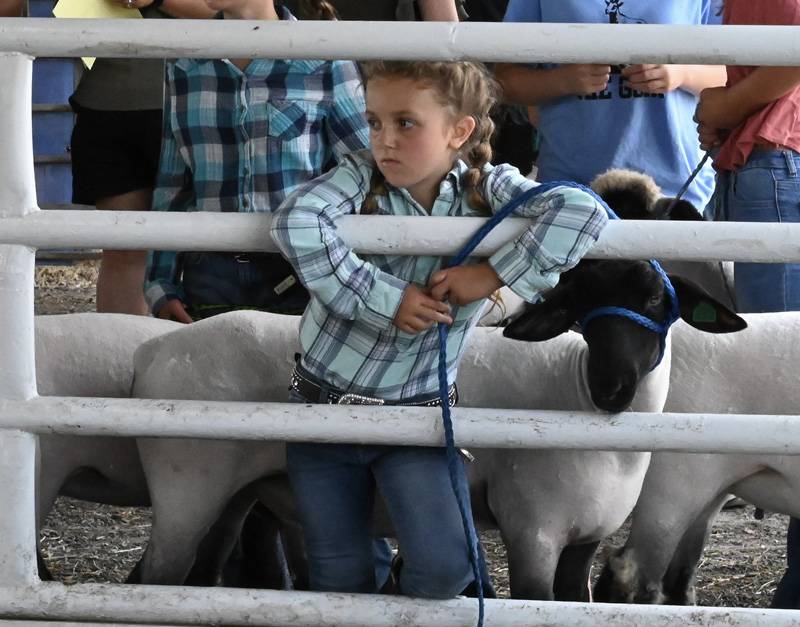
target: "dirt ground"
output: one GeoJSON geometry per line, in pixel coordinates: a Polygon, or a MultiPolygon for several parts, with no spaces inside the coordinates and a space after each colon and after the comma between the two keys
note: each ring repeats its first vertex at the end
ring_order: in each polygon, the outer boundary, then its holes
{"type": "MultiPolygon", "coordinates": [[[[55,578],[66,583],[85,582],[122,582],[146,546],[150,523],[149,509],[143,508],[122,508],[92,504],[60,497],[41,532],[44,558],[55,578]]],[[[723,511],[716,523],[700,564],[697,591],[699,605],[742,607],[767,607],[785,565],[785,535],[787,516],[767,514],[764,520],[755,520],[752,506],[723,511]]],[[[94,309],[94,289],[97,267],[95,261],[67,266],[44,266],[37,268],[35,308],[38,315],[90,311],[94,309]]],[[[503,546],[498,534],[491,532],[482,535],[496,586],[502,596],[508,595],[508,574],[503,546]]],[[[599,554],[623,543],[627,532],[625,526],[602,545],[599,554]]],[[[599,557],[594,567],[597,574],[600,562],[599,557]]]]}

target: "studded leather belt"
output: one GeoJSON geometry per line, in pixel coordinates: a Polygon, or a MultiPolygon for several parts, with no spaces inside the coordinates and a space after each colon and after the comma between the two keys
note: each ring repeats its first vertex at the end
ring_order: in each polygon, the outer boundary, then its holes
{"type": "MultiPolygon", "coordinates": [[[[401,401],[388,401],[384,399],[344,392],[319,385],[296,367],[293,371],[290,383],[290,388],[305,398],[312,402],[347,405],[377,405],[441,407],[441,400],[438,394],[422,395],[401,401]]],[[[449,389],[448,394],[449,405],[453,406],[457,403],[458,397],[457,387],[454,383],[449,389]]]]}

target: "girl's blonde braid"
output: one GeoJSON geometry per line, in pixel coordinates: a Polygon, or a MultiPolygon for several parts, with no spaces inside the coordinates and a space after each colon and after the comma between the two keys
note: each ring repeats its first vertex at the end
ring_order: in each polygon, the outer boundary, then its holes
{"type": "Polygon", "coordinates": [[[303,0],[303,11],[306,19],[315,20],[336,20],[338,16],[335,9],[331,3],[326,0],[303,0]]]}

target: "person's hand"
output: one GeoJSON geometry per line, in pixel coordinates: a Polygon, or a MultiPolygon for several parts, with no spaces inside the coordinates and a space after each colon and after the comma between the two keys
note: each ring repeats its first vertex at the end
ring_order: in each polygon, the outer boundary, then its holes
{"type": "Polygon", "coordinates": [[[141,9],[145,8],[149,6],[153,3],[153,0],[115,0],[115,2],[124,8],[131,9],[141,9]]]}
{"type": "Polygon", "coordinates": [[[193,322],[193,319],[189,316],[183,303],[177,299],[170,299],[160,310],[158,313],[158,317],[164,319],[171,319],[188,324],[193,322]]]}
{"type": "Polygon", "coordinates": [[[635,64],[622,68],[621,75],[625,78],[632,89],[645,93],[654,94],[662,94],[673,91],[681,86],[684,80],[684,71],[682,66],[678,65],[652,64],[635,64]]]}
{"type": "Polygon", "coordinates": [[[425,330],[438,323],[452,324],[453,320],[449,315],[450,306],[440,300],[435,299],[414,284],[409,284],[405,291],[400,305],[394,318],[393,323],[399,330],[414,334],[425,330]]]}
{"type": "Polygon", "coordinates": [[[431,296],[437,300],[446,300],[455,305],[465,305],[490,296],[504,284],[495,271],[487,262],[473,265],[455,267],[438,271],[432,275],[429,286],[431,296]]]}
{"type": "Polygon", "coordinates": [[[610,65],[594,64],[568,64],[558,68],[559,73],[560,72],[568,93],[575,95],[588,95],[602,91],[607,87],[609,81],[611,69],[610,65]]]}
{"type": "Polygon", "coordinates": [[[698,137],[701,149],[705,151],[716,148],[722,145],[730,133],[730,131],[723,129],[717,129],[709,127],[703,124],[698,124],[697,128],[698,132],[698,137]]]}
{"type": "Polygon", "coordinates": [[[700,95],[694,118],[697,123],[702,125],[709,129],[732,129],[739,125],[748,115],[739,110],[734,101],[729,95],[727,87],[711,87],[703,90],[700,95]]]}

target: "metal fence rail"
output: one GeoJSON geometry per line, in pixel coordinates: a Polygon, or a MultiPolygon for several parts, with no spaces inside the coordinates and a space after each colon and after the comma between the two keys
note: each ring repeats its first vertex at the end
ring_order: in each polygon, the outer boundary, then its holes
{"type": "Polygon", "coordinates": [[[496,62],[740,64],[745,65],[797,65],[800,58],[800,26],[693,26],[677,25],[466,23],[425,22],[413,23],[304,21],[300,22],[261,22],[242,20],[68,20],[0,18],[0,52],[20,52],[34,56],[162,57],[295,58],[318,59],[467,59],[496,62]]]}
{"type": "MultiPolygon", "coordinates": [[[[179,216],[37,210],[31,140],[31,56],[200,56],[322,58],[397,58],[630,63],[647,62],[800,65],[799,27],[710,27],[605,25],[305,23],[285,24],[226,21],[73,21],[0,19],[0,282],[0,501],[5,507],[0,523],[0,619],[11,625],[31,620],[145,623],[263,625],[473,625],[476,605],[463,599],[441,602],[371,596],[130,586],[120,595],[118,586],[44,584],[36,576],[34,497],[35,432],[201,435],[205,437],[248,437],[323,438],[350,424],[343,438],[365,440],[398,435],[411,442],[430,443],[441,437],[432,412],[348,407],[327,428],[311,409],[290,408],[303,432],[286,421],[288,407],[280,404],[229,404],[101,399],[37,398],[35,383],[33,328],[34,247],[51,246],[237,250],[269,250],[268,219],[261,216],[179,216]],[[213,408],[217,425],[187,420],[204,408],[213,408]],[[173,235],[170,228],[182,233],[191,218],[193,234],[173,235]],[[218,430],[220,414],[226,417],[226,429],[218,430]]],[[[464,443],[525,446],[576,446],[694,450],[800,452],[797,416],[629,415],[612,417],[564,412],[502,412],[464,409],[459,435],[464,443]]],[[[613,225],[593,253],[601,256],[800,261],[800,241],[796,225],[613,225]]],[[[771,625],[797,624],[796,613],[783,611],[570,604],[503,600],[487,603],[487,625],[502,625],[771,625]]],[[[425,222],[426,237],[403,220],[354,219],[343,227],[348,241],[360,251],[453,252],[475,227],[471,221],[425,222]]],[[[524,225],[512,221],[485,244],[483,255],[524,225]]]]}

